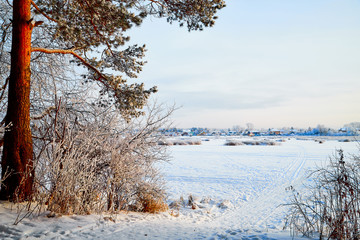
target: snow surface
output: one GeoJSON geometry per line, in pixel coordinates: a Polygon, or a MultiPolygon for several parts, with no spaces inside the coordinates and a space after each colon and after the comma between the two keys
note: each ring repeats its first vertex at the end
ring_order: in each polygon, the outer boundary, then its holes
{"type": "Polygon", "coordinates": [[[272,146],[254,145],[225,146],[226,138],[209,138],[200,145],[183,145],[170,147],[172,158],[171,163],[164,163],[160,166],[167,181],[167,187],[169,195],[169,204],[178,201],[179,205],[165,213],[157,214],[150,214],[126,212],[116,215],[99,215],[79,216],[75,215],[50,218],[46,217],[46,212],[42,214],[23,219],[18,225],[13,225],[17,215],[16,207],[8,202],[0,202],[0,239],[252,239],[292,239],[288,230],[283,230],[287,208],[281,205],[289,202],[290,191],[285,190],[292,186],[299,191],[302,191],[308,172],[315,167],[324,165],[329,157],[334,154],[336,149],[342,148],[346,154],[358,153],[358,142],[340,142],[336,140],[326,140],[321,145],[312,138],[305,140],[298,140],[294,138],[271,139],[273,141],[278,141],[279,145],[272,146]],[[190,195],[194,203],[191,207],[186,204],[190,195]]]}

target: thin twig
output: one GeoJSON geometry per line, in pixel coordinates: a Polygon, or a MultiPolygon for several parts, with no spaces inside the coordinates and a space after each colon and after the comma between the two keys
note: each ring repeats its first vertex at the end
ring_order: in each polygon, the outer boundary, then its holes
{"type": "Polygon", "coordinates": [[[52,18],[49,16],[38,7],[34,2],[35,1],[31,1],[31,3],[39,13],[40,13],[46,18],[51,21],[58,23],[58,21],[56,19],[52,18]]]}

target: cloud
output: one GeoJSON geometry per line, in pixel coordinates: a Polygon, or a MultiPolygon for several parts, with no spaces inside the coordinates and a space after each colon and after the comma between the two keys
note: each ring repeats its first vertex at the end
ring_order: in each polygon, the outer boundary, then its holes
{"type": "MultiPolygon", "coordinates": [[[[286,101],[286,98],[278,96],[271,96],[257,95],[256,93],[238,94],[215,91],[204,91],[182,92],[176,92],[176,91],[171,94],[172,98],[176,99],[176,104],[181,106],[185,109],[192,110],[197,109],[201,110],[203,109],[212,110],[217,111],[215,110],[244,109],[258,109],[279,106],[286,101]]],[[[168,93],[166,97],[171,97],[168,93]]]]}

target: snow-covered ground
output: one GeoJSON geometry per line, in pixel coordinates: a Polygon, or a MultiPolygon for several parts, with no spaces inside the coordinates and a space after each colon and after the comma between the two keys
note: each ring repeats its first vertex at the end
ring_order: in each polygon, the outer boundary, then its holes
{"type": "Polygon", "coordinates": [[[340,142],[336,140],[326,140],[321,145],[312,138],[305,140],[300,140],[285,138],[281,142],[274,139],[279,145],[255,145],[225,146],[226,138],[209,138],[200,145],[182,145],[169,147],[172,157],[171,162],[162,164],[161,168],[167,181],[167,187],[169,195],[169,202],[179,202],[178,206],[171,209],[167,213],[157,214],[125,213],[114,216],[103,215],[75,216],[67,216],[48,218],[44,214],[24,219],[17,225],[12,225],[16,217],[16,210],[11,210],[12,205],[4,202],[0,203],[0,239],[254,239],[292,239],[288,231],[283,230],[285,216],[288,208],[280,205],[287,203],[291,192],[286,190],[291,186],[300,191],[303,187],[308,171],[316,166],[324,165],[329,156],[335,153],[335,150],[341,148],[348,154],[358,153],[358,142],[340,142]],[[194,200],[194,204],[190,206],[182,205],[188,201],[190,195],[194,200]]]}

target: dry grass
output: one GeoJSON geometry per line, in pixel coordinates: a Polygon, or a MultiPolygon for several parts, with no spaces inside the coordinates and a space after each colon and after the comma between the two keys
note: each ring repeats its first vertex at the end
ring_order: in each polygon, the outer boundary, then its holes
{"type": "Polygon", "coordinates": [[[163,140],[158,142],[158,145],[172,146],[175,145],[179,146],[190,145],[201,145],[202,143],[202,141],[198,139],[166,139],[168,140],[163,140]]]}
{"type": "Polygon", "coordinates": [[[227,140],[225,144],[227,146],[233,146],[250,145],[256,145],[269,146],[273,146],[278,145],[280,144],[273,141],[265,140],[227,140]]]}
{"type": "Polygon", "coordinates": [[[243,145],[245,144],[241,141],[231,140],[227,140],[225,143],[226,146],[236,146],[243,145]]]}
{"type": "Polygon", "coordinates": [[[153,213],[158,213],[167,211],[169,208],[169,207],[162,198],[154,198],[154,196],[152,195],[146,195],[142,197],[141,197],[139,201],[142,207],[142,212],[153,213]]]}

